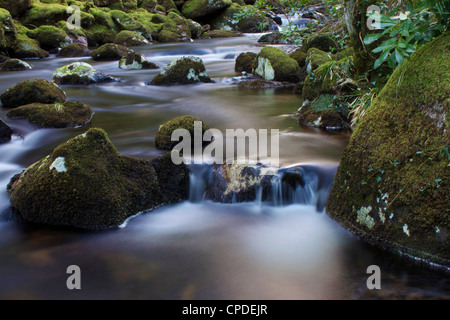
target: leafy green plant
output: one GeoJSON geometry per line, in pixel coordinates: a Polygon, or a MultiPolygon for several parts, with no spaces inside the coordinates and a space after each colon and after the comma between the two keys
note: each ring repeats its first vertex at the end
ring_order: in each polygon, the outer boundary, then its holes
{"type": "MultiPolygon", "coordinates": [[[[411,3],[406,3],[406,12],[400,11],[405,8],[397,7],[393,9],[385,14],[380,14],[380,27],[384,31],[377,33],[371,33],[366,35],[364,39],[364,44],[369,45],[381,39],[384,40],[371,52],[380,54],[374,64],[374,69],[376,69],[386,62],[391,69],[398,65],[402,65],[405,60],[421,46],[425,43],[430,41],[442,33],[448,28],[449,18],[448,11],[450,7],[450,2],[446,1],[431,0],[421,1],[415,8],[411,3]]],[[[369,16],[373,13],[368,13],[369,16]]]]}

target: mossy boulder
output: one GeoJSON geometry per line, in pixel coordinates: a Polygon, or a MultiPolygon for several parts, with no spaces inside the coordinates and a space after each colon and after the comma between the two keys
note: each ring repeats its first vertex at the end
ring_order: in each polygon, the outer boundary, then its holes
{"type": "Polygon", "coordinates": [[[201,35],[201,39],[223,38],[235,37],[239,37],[243,34],[237,31],[229,30],[210,30],[208,31],[207,31],[201,35]]]}
{"type": "Polygon", "coordinates": [[[19,71],[30,70],[34,67],[33,66],[24,61],[17,59],[10,59],[6,61],[1,65],[1,70],[4,71],[19,71]]]}
{"type": "Polygon", "coordinates": [[[314,48],[310,48],[307,53],[307,57],[305,61],[305,63],[308,73],[316,69],[322,65],[332,60],[331,56],[329,55],[325,52],[319,49],[314,48]]]}
{"type": "Polygon", "coordinates": [[[13,130],[5,123],[4,123],[2,119],[0,119],[0,144],[10,141],[13,133],[13,130]]]}
{"type": "Polygon", "coordinates": [[[295,116],[299,122],[302,125],[332,130],[340,130],[348,128],[348,126],[345,115],[348,113],[346,106],[340,102],[334,97],[325,93],[313,101],[305,103],[299,110],[297,115],[295,116]]]}
{"type": "Polygon", "coordinates": [[[149,45],[150,41],[138,33],[133,31],[131,31],[123,30],[117,34],[113,43],[125,46],[140,46],[149,45]]]}
{"type": "Polygon", "coordinates": [[[314,48],[318,49],[327,53],[330,52],[335,52],[338,46],[337,44],[331,36],[327,35],[320,34],[318,35],[313,35],[304,41],[303,45],[301,49],[303,52],[307,52],[309,49],[314,48]]]}
{"type": "Polygon", "coordinates": [[[281,32],[277,31],[278,32],[271,32],[263,35],[258,39],[258,43],[275,44],[290,44],[291,42],[287,39],[285,38],[281,32]]]}
{"type": "Polygon", "coordinates": [[[13,49],[14,53],[14,57],[21,59],[33,59],[31,60],[41,59],[45,58],[49,56],[49,52],[40,48],[38,42],[29,38],[26,36],[20,36],[14,44],[13,49]]]}
{"type": "Polygon", "coordinates": [[[10,14],[7,10],[0,8],[0,51],[6,51],[10,50],[17,38],[17,32],[16,27],[12,18],[10,14]]]}
{"type": "Polygon", "coordinates": [[[189,26],[187,21],[182,17],[174,12],[170,12],[167,16],[167,18],[162,26],[162,28],[158,35],[158,42],[182,42],[186,41],[186,42],[191,40],[191,34],[189,26]]]}
{"type": "Polygon", "coordinates": [[[9,11],[12,16],[12,17],[16,18],[21,16],[30,8],[32,4],[32,0],[0,0],[0,8],[3,8],[9,11]]]}
{"type": "Polygon", "coordinates": [[[201,24],[191,19],[187,19],[186,21],[190,31],[192,40],[193,39],[196,39],[200,37],[202,33],[202,28],[201,24]]]}
{"type": "Polygon", "coordinates": [[[238,54],[240,55],[236,58],[235,67],[235,71],[240,73],[243,72],[252,73],[252,67],[253,63],[257,56],[258,55],[252,52],[245,52],[245,53],[238,54]]]}
{"type": "Polygon", "coordinates": [[[96,25],[91,28],[85,30],[86,35],[88,44],[90,46],[96,47],[104,45],[109,43],[113,43],[115,39],[117,32],[114,30],[102,25],[96,25]]]}
{"type": "Polygon", "coordinates": [[[124,223],[126,219],[138,213],[150,210],[165,203],[174,202],[181,199],[186,199],[188,195],[189,171],[185,165],[176,166],[169,163],[166,158],[151,161],[138,159],[120,155],[102,129],[91,129],[84,134],[76,137],[59,146],[47,157],[35,163],[22,173],[13,178],[8,187],[13,211],[26,220],[34,223],[74,227],[88,229],[106,229],[115,228],[124,223]],[[164,194],[161,190],[169,190],[168,195],[164,194]]]}
{"type": "Polygon", "coordinates": [[[195,20],[199,19],[200,20],[204,19],[208,16],[210,16],[218,13],[229,7],[233,2],[230,0],[187,0],[183,5],[181,11],[184,17],[195,20]]]}
{"type": "Polygon", "coordinates": [[[95,68],[88,64],[83,62],[76,62],[64,66],[56,70],[53,75],[53,82],[57,84],[64,85],[83,85],[96,84],[106,82],[116,81],[117,79],[105,74],[98,71],[95,68]]]}
{"type": "Polygon", "coordinates": [[[306,60],[308,56],[309,55],[305,52],[303,52],[301,48],[300,48],[289,54],[289,56],[297,62],[301,68],[307,67],[306,66],[306,60]]]}
{"type": "Polygon", "coordinates": [[[11,110],[7,113],[7,117],[15,119],[25,119],[34,124],[42,128],[56,128],[79,127],[89,123],[91,120],[94,113],[90,107],[80,102],[70,101],[63,104],[61,103],[47,104],[35,103],[19,107],[11,110]]]}
{"type": "Polygon", "coordinates": [[[267,80],[283,81],[296,83],[300,81],[300,75],[299,77],[300,68],[298,64],[294,59],[290,58],[288,54],[277,48],[273,47],[264,47],[257,56],[253,64],[253,73],[267,80]]]}
{"type": "Polygon", "coordinates": [[[130,53],[134,52],[134,51],[124,46],[116,44],[109,43],[104,45],[100,47],[93,51],[92,56],[93,60],[104,61],[110,61],[119,60],[124,56],[125,56],[130,53]]]}
{"type": "Polygon", "coordinates": [[[92,52],[88,48],[88,47],[83,44],[79,43],[73,43],[63,47],[58,53],[58,56],[63,57],[86,57],[91,56],[92,52]]]}
{"type": "Polygon", "coordinates": [[[155,64],[151,62],[147,61],[146,57],[143,54],[139,53],[130,53],[122,58],[119,62],[119,66],[121,69],[130,70],[151,69],[158,69],[159,67],[155,64]]]}
{"type": "Polygon", "coordinates": [[[129,11],[136,10],[138,6],[138,0],[94,0],[94,4],[98,7],[105,7],[116,10],[129,11]]]}
{"type": "Polygon", "coordinates": [[[205,66],[203,62],[200,58],[191,56],[183,56],[173,61],[162,69],[161,72],[154,77],[151,82],[152,85],[162,85],[185,84],[191,84],[201,82],[207,83],[211,83],[213,81],[208,77],[205,66]]]}
{"type": "Polygon", "coordinates": [[[57,48],[63,47],[71,43],[72,41],[64,31],[56,27],[47,25],[43,25],[38,28],[34,30],[28,32],[27,34],[30,38],[35,39],[39,42],[40,47],[46,50],[51,50],[57,48]]]}
{"type": "Polygon", "coordinates": [[[38,2],[34,2],[29,10],[25,14],[21,19],[21,21],[24,25],[28,25],[32,26],[39,27],[43,25],[50,25],[54,26],[60,21],[65,21],[71,16],[67,12],[68,6],[59,4],[45,4],[38,2]]]}
{"type": "Polygon", "coordinates": [[[171,120],[161,125],[156,135],[155,142],[157,148],[163,150],[171,150],[180,142],[176,141],[171,141],[172,132],[178,129],[184,129],[189,131],[192,137],[191,142],[194,147],[194,122],[198,121],[202,122],[202,134],[210,128],[200,119],[196,117],[192,116],[182,116],[171,120]]]}
{"type": "Polygon", "coordinates": [[[401,66],[397,67],[388,82],[359,122],[343,155],[333,183],[327,205],[327,211],[330,217],[372,245],[409,257],[414,257],[449,268],[450,264],[450,224],[448,200],[449,196],[449,140],[450,79],[447,74],[450,64],[450,35],[448,32],[433,41],[423,46],[401,66]]]}
{"type": "Polygon", "coordinates": [[[152,30],[151,25],[147,25],[139,21],[139,16],[135,16],[131,14],[128,14],[122,11],[117,10],[113,10],[109,12],[109,13],[117,29],[121,30],[133,31],[138,33],[149,40],[153,39],[152,38],[152,30]]]}
{"type": "Polygon", "coordinates": [[[13,108],[37,102],[40,103],[49,104],[57,102],[62,103],[66,103],[66,94],[55,84],[46,80],[40,79],[30,79],[18,83],[5,91],[1,96],[1,101],[4,108],[13,108]]]}

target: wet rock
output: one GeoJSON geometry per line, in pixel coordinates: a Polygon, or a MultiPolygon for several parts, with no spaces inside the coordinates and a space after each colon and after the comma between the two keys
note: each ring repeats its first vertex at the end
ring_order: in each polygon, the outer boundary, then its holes
{"type": "Polygon", "coordinates": [[[258,55],[253,65],[253,73],[269,81],[275,80],[283,82],[283,81],[296,83],[300,81],[300,77],[299,75],[300,69],[298,63],[281,50],[273,47],[264,47],[258,55]]]}
{"type": "Polygon", "coordinates": [[[63,57],[87,57],[91,56],[92,52],[88,49],[86,45],[79,43],[73,43],[65,46],[59,51],[58,56],[63,57]]]}
{"type": "Polygon", "coordinates": [[[3,143],[10,141],[13,133],[13,131],[8,125],[4,123],[2,119],[0,119],[0,144],[3,143]]]}
{"type": "Polygon", "coordinates": [[[201,36],[202,32],[202,28],[201,24],[191,19],[188,19],[186,20],[191,34],[191,38],[193,39],[197,39],[201,36]]]}
{"type": "Polygon", "coordinates": [[[1,65],[1,70],[4,71],[20,71],[29,70],[33,69],[33,66],[29,64],[28,63],[18,59],[10,59],[6,61],[1,65]]]}
{"type": "Polygon", "coordinates": [[[35,103],[19,107],[11,110],[7,113],[7,117],[17,119],[25,119],[34,124],[42,128],[55,128],[80,127],[90,122],[94,113],[90,107],[80,102],[70,101],[63,104],[61,103],[47,104],[35,103]]]}
{"type": "Polygon", "coordinates": [[[184,56],[173,61],[168,65],[163,68],[159,74],[155,76],[151,82],[152,85],[162,85],[185,84],[189,84],[201,82],[207,83],[211,83],[213,81],[208,77],[205,66],[203,62],[200,58],[191,56],[184,56]]]}
{"type": "Polygon", "coordinates": [[[31,7],[32,1],[33,0],[19,0],[21,1],[13,0],[0,0],[0,8],[3,8],[9,11],[12,17],[16,18],[21,16],[31,7]]]}
{"type": "Polygon", "coordinates": [[[72,41],[68,36],[63,30],[53,26],[44,25],[36,29],[29,31],[27,34],[30,38],[35,39],[39,42],[40,47],[45,50],[50,50],[63,47],[71,43],[72,41]]]}
{"type": "Polygon", "coordinates": [[[25,36],[21,36],[14,44],[13,49],[14,53],[14,57],[21,59],[32,59],[32,60],[45,58],[49,56],[49,52],[40,48],[38,42],[29,38],[25,36]]]}
{"type": "Polygon", "coordinates": [[[436,264],[432,267],[444,266],[448,269],[450,265],[450,220],[448,216],[448,199],[449,191],[448,158],[450,95],[450,82],[448,76],[448,68],[450,64],[450,34],[446,33],[422,47],[401,66],[397,67],[388,82],[359,122],[342,157],[327,204],[327,211],[330,217],[372,245],[389,250],[403,256],[415,257],[415,261],[428,261],[436,264]]]}
{"type": "Polygon", "coordinates": [[[137,32],[124,30],[118,33],[115,38],[114,43],[117,44],[124,46],[142,46],[151,44],[151,42],[137,32]]]}
{"type": "MultiPolygon", "coordinates": [[[[203,121],[197,117],[191,116],[183,116],[168,121],[160,126],[158,131],[156,135],[155,142],[157,148],[164,150],[171,150],[180,142],[176,141],[171,141],[172,132],[178,129],[184,129],[190,131],[191,137],[192,147],[194,144],[194,121],[203,121]]],[[[202,122],[202,136],[205,131],[209,129],[207,125],[202,122]]]]}
{"type": "Polygon", "coordinates": [[[5,91],[1,96],[1,101],[4,108],[13,108],[37,102],[40,103],[49,104],[57,102],[62,103],[66,103],[66,94],[54,83],[41,79],[30,79],[18,83],[5,91]]]}
{"type": "Polygon", "coordinates": [[[116,44],[109,43],[104,45],[93,51],[92,56],[93,59],[99,61],[110,61],[119,60],[124,56],[135,51],[131,50],[126,47],[116,44]]]}
{"type": "Polygon", "coordinates": [[[242,53],[236,58],[235,67],[235,71],[238,72],[242,72],[244,71],[248,73],[252,73],[252,66],[257,54],[256,54],[252,52],[245,52],[247,53],[242,53]]]}
{"type": "Polygon", "coordinates": [[[258,89],[279,88],[283,87],[294,86],[294,84],[289,82],[268,81],[267,80],[257,79],[252,79],[248,80],[245,80],[238,83],[238,86],[244,88],[258,89]]]}
{"type": "Polygon", "coordinates": [[[10,50],[17,38],[17,32],[16,27],[12,18],[10,14],[7,10],[0,8],[0,31],[1,29],[0,36],[0,51],[5,51],[10,50]]]}
{"type": "Polygon", "coordinates": [[[155,64],[151,62],[147,61],[146,57],[143,54],[139,53],[130,53],[121,59],[119,63],[119,67],[122,69],[129,70],[150,69],[159,69],[159,67],[155,64]]]}
{"type": "Polygon", "coordinates": [[[186,199],[188,195],[187,187],[189,179],[188,170],[185,165],[175,166],[164,160],[147,161],[120,155],[102,129],[92,129],[84,134],[76,137],[59,146],[47,157],[35,163],[22,173],[13,178],[8,187],[13,210],[26,221],[43,224],[66,226],[88,229],[106,229],[115,228],[124,223],[126,219],[136,214],[179,199],[186,199]],[[170,190],[169,195],[165,195],[161,190],[168,190],[174,180],[178,184],[170,190]]]}
{"type": "Polygon", "coordinates": [[[258,43],[277,44],[289,44],[293,43],[291,42],[282,35],[282,33],[277,31],[278,32],[273,32],[266,34],[262,35],[258,40],[258,43]]]}
{"type": "Polygon", "coordinates": [[[88,64],[83,62],[76,62],[71,64],[64,66],[55,71],[53,75],[53,82],[57,84],[66,85],[86,85],[107,82],[115,81],[119,80],[96,70],[95,68],[88,64]]]}
{"type": "Polygon", "coordinates": [[[183,5],[181,11],[186,18],[195,20],[199,19],[201,20],[206,17],[217,13],[227,8],[232,4],[232,0],[187,0],[183,5]]]}

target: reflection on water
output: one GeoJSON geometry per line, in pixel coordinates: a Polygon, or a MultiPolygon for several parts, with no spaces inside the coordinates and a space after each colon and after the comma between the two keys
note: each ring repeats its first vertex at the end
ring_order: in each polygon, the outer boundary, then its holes
{"type": "MultiPolygon", "coordinates": [[[[5,119],[18,133],[10,143],[0,145],[0,213],[4,219],[0,224],[0,298],[121,298],[158,299],[290,299],[313,298],[449,298],[449,278],[420,268],[366,246],[351,236],[313,206],[294,205],[279,207],[258,203],[227,205],[201,201],[201,195],[193,194],[194,203],[187,202],[162,208],[130,220],[125,228],[108,232],[93,233],[28,225],[7,220],[9,203],[5,188],[12,176],[51,152],[56,146],[87,129],[37,129],[25,122],[5,119]],[[66,289],[66,267],[73,264],[80,265],[82,272],[82,290],[74,293],[66,289]],[[366,289],[366,267],[377,263],[382,269],[382,291],[372,292],[366,289]]],[[[115,62],[94,62],[89,59],[49,59],[33,62],[35,69],[27,72],[0,73],[0,93],[19,81],[31,78],[50,79],[57,68],[77,60],[85,60],[101,71],[120,78],[122,82],[90,87],[67,86],[63,87],[70,100],[79,100],[92,106],[96,112],[92,125],[104,128],[122,154],[150,159],[162,154],[154,146],[154,137],[160,124],[174,117],[189,114],[200,117],[213,129],[280,129],[280,164],[286,166],[301,163],[336,166],[349,137],[348,133],[328,133],[318,130],[301,128],[291,116],[301,104],[300,98],[292,94],[290,89],[251,90],[238,88],[227,83],[225,79],[234,77],[234,56],[245,51],[259,52],[260,47],[256,46],[256,35],[241,38],[198,41],[191,43],[156,45],[137,49],[161,67],[182,55],[197,55],[205,61],[207,70],[216,83],[177,87],[155,87],[146,85],[158,71],[153,70],[131,71],[120,70],[115,62]]],[[[4,119],[7,110],[1,109],[0,116],[4,119]]]]}

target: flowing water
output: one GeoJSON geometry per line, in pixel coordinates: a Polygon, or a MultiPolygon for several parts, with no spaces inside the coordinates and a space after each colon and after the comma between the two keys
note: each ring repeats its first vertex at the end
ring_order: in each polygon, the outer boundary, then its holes
{"type": "Polygon", "coordinates": [[[283,196],[280,184],[273,183],[273,193],[281,195],[266,202],[257,201],[237,204],[223,204],[202,200],[211,168],[200,166],[192,170],[190,200],[158,209],[130,220],[124,228],[105,232],[89,232],[24,224],[11,220],[6,186],[12,176],[48,154],[58,145],[83,132],[87,129],[37,129],[26,122],[6,119],[6,110],[0,109],[0,116],[18,132],[11,142],[0,146],[0,298],[90,299],[317,299],[392,298],[450,298],[450,278],[367,246],[343,229],[323,212],[324,199],[341,155],[349,139],[349,133],[337,133],[301,128],[291,116],[303,102],[288,89],[255,90],[239,88],[231,84],[229,79],[234,77],[234,59],[241,51],[259,52],[256,35],[239,38],[195,41],[191,43],[156,45],[137,49],[161,67],[182,55],[193,55],[201,57],[215,83],[172,87],[155,87],[146,85],[158,71],[151,70],[133,71],[119,70],[117,62],[94,62],[89,59],[69,59],[55,58],[31,62],[36,68],[31,71],[0,74],[0,93],[20,81],[30,78],[50,79],[57,68],[74,61],[85,60],[101,71],[120,78],[122,82],[88,87],[64,86],[69,99],[88,103],[95,111],[92,126],[104,128],[121,154],[148,159],[162,155],[154,146],[154,138],[160,124],[174,117],[189,114],[202,118],[210,127],[220,129],[280,129],[280,164],[285,167],[309,168],[308,189],[295,190],[283,196]],[[66,267],[77,264],[82,270],[82,290],[69,291],[66,287],[66,267]],[[380,266],[382,274],[382,289],[373,291],[366,288],[367,267],[373,264],[380,266]],[[321,188],[317,182],[326,181],[321,188]]]}

